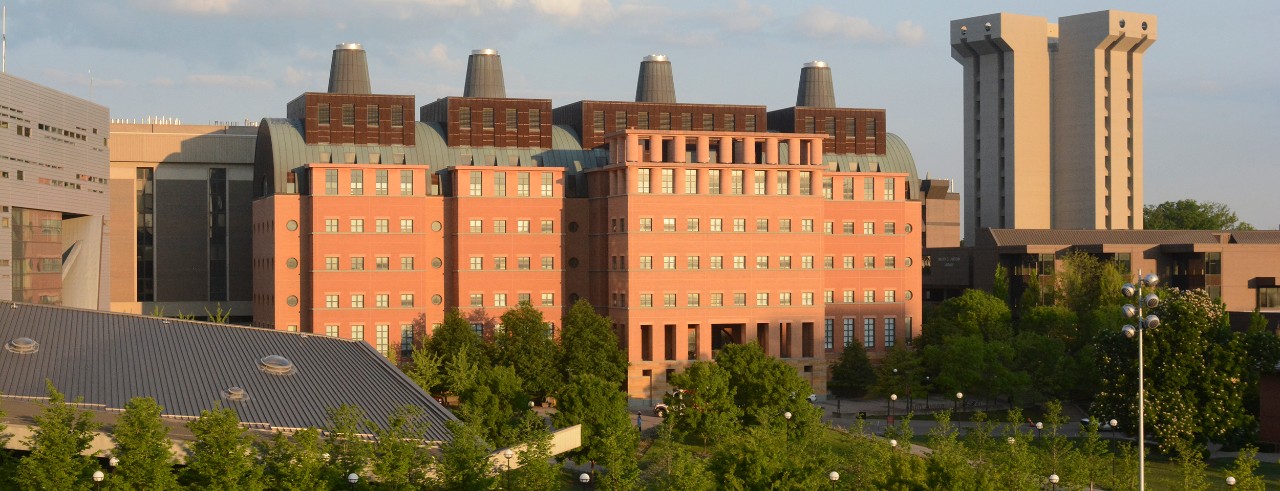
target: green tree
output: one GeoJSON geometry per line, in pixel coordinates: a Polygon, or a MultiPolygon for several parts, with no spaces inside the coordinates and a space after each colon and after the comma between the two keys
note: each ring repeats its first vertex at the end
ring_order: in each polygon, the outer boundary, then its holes
{"type": "Polygon", "coordinates": [[[462,404],[458,412],[460,418],[480,431],[485,440],[500,447],[506,447],[518,442],[514,424],[522,413],[528,410],[529,397],[523,392],[523,383],[512,367],[504,366],[494,366],[481,370],[476,383],[461,395],[462,404]]]}
{"type": "Polygon", "coordinates": [[[1265,491],[1266,484],[1261,475],[1256,474],[1259,464],[1257,457],[1257,448],[1250,446],[1246,446],[1239,451],[1237,457],[1234,461],[1232,468],[1228,472],[1228,476],[1235,477],[1237,483],[1233,489],[1244,491],[1265,491]]]}
{"type": "Polygon", "coordinates": [[[443,384],[449,391],[460,395],[468,391],[477,383],[480,376],[480,361],[484,358],[479,353],[480,348],[463,346],[445,362],[443,377],[443,384]]]}
{"type": "Polygon", "coordinates": [[[1178,440],[1172,444],[1175,456],[1174,461],[1178,465],[1182,481],[1179,490],[1184,491],[1203,491],[1209,488],[1206,478],[1207,463],[1204,461],[1201,447],[1185,440],[1178,440]]]}
{"type": "Polygon", "coordinates": [[[449,428],[453,436],[451,440],[441,445],[441,451],[437,475],[442,488],[461,491],[484,491],[492,489],[495,483],[490,455],[492,448],[484,439],[481,430],[474,425],[461,422],[449,422],[449,428]]]}
{"type": "MultiPolygon", "coordinates": [[[[1107,444],[1099,437],[1098,426],[1094,424],[1081,425],[1078,444],[1078,449],[1066,463],[1069,471],[1062,474],[1071,476],[1071,482],[1086,485],[1087,489],[1096,489],[1096,485],[1106,479],[1114,465],[1114,458],[1107,444]]],[[[1089,421],[1100,421],[1096,416],[1088,416],[1089,421]]]]}
{"type": "Polygon", "coordinates": [[[236,412],[230,408],[216,407],[211,410],[202,411],[200,417],[186,425],[195,438],[191,445],[183,475],[184,484],[194,489],[228,491],[265,489],[261,481],[262,470],[258,463],[252,437],[240,426],[236,412]]]}
{"type": "Polygon", "coordinates": [[[416,406],[402,406],[393,411],[386,427],[375,426],[373,431],[376,439],[372,446],[372,471],[380,480],[384,488],[399,490],[415,489],[426,484],[428,470],[432,464],[432,458],[427,449],[421,443],[428,423],[423,419],[422,410],[416,406]]]}
{"type": "Polygon", "coordinates": [[[1239,220],[1236,214],[1225,204],[1210,201],[1200,202],[1193,199],[1162,202],[1157,205],[1144,205],[1143,227],[1150,230],[1253,230],[1254,226],[1239,220]]]}
{"type": "Polygon", "coordinates": [[[149,397],[137,397],[128,402],[112,434],[116,447],[112,455],[120,460],[109,480],[113,488],[159,490],[178,489],[178,484],[173,469],[173,454],[168,436],[169,429],[161,421],[162,407],[149,397]]]}
{"type": "Polygon", "coordinates": [[[561,428],[578,424],[582,425],[582,446],[570,453],[570,457],[578,461],[602,461],[605,457],[604,453],[607,442],[603,441],[606,435],[617,433],[607,430],[614,427],[631,430],[632,425],[627,408],[627,395],[619,389],[615,383],[590,373],[574,374],[569,384],[559,390],[557,398],[557,412],[551,416],[556,426],[561,428]]]}
{"type": "Polygon", "coordinates": [[[326,446],[317,428],[308,428],[294,433],[291,437],[283,432],[276,432],[262,450],[264,474],[267,486],[271,489],[287,491],[321,491],[330,489],[330,482],[325,470],[327,464],[325,460],[326,446]]]}
{"type": "Polygon", "coordinates": [[[920,355],[914,349],[895,346],[888,349],[886,354],[880,365],[875,368],[875,384],[871,392],[884,397],[895,395],[902,401],[901,407],[907,407],[905,402],[912,394],[922,394],[924,390],[923,381],[923,372],[920,355]]]}
{"type": "MultiPolygon", "coordinates": [[[[10,453],[0,450],[0,489],[16,486],[16,484],[10,481],[15,473],[10,453]]],[[[5,448],[13,435],[6,432],[7,425],[3,422],[7,414],[0,407],[0,449],[5,448]]]]}
{"type": "Polygon", "coordinates": [[[1010,344],[1014,355],[1012,368],[1014,373],[1024,373],[1029,381],[1035,382],[1027,386],[1026,400],[1036,401],[1053,396],[1066,396],[1075,383],[1075,367],[1072,358],[1067,355],[1065,346],[1061,341],[1043,335],[1031,332],[1022,332],[1015,336],[1010,344]]]}
{"type": "Polygon", "coordinates": [[[707,468],[720,480],[722,489],[822,489],[830,484],[827,480],[827,473],[833,466],[828,456],[805,451],[800,442],[789,440],[786,433],[776,426],[752,426],[727,438],[716,446],[707,468]]]}
{"type": "MultiPolygon", "coordinates": [[[[1126,281],[1125,274],[1120,272],[1114,262],[1102,260],[1091,254],[1075,250],[1062,258],[1062,266],[1056,275],[1063,305],[1073,311],[1081,318],[1101,308],[1109,308],[1124,303],[1120,288],[1126,281]]],[[[1084,332],[1079,336],[1084,339],[1093,339],[1094,332],[1084,332]]],[[[1083,327],[1090,327],[1086,323],[1083,327]]]]}
{"type": "Polygon", "coordinates": [[[781,422],[783,413],[789,412],[793,415],[787,423],[796,438],[807,435],[820,425],[821,411],[806,399],[812,392],[812,387],[801,377],[795,369],[778,359],[765,354],[756,342],[745,344],[730,344],[723,347],[716,357],[716,362],[727,374],[734,402],[742,411],[742,424],[749,426],[760,425],[768,421],[781,422]]]}
{"type": "MultiPolygon", "coordinates": [[[[427,351],[441,358],[443,363],[447,366],[455,354],[465,350],[474,357],[476,362],[481,365],[487,364],[489,360],[485,359],[484,344],[482,338],[475,332],[470,322],[456,309],[448,309],[445,314],[443,321],[431,334],[430,338],[424,344],[427,351]]],[[[454,390],[451,386],[449,390],[454,390]]]]}
{"type": "Polygon", "coordinates": [[[923,331],[921,341],[926,346],[942,343],[949,336],[981,335],[984,341],[1006,340],[1012,335],[1011,320],[1011,312],[1005,302],[985,292],[969,289],[960,296],[949,299],[930,311],[931,315],[925,324],[929,327],[923,331]]]}
{"type": "Polygon", "coordinates": [[[639,471],[636,453],[639,440],[639,432],[629,427],[609,426],[602,429],[601,439],[604,444],[601,448],[602,459],[598,462],[604,467],[605,472],[598,482],[601,489],[616,491],[626,491],[635,489],[638,485],[639,471]]]}
{"type": "Polygon", "coordinates": [[[922,355],[923,361],[931,373],[937,374],[933,379],[933,385],[947,393],[973,391],[982,383],[985,377],[984,369],[986,345],[980,335],[973,335],[947,337],[943,342],[929,345],[924,350],[922,355]]]}
{"type": "Polygon", "coordinates": [[[928,447],[932,449],[925,467],[926,480],[929,489],[972,490],[990,489],[991,484],[985,480],[987,475],[979,473],[976,467],[970,463],[970,451],[959,441],[958,434],[959,430],[951,421],[951,411],[944,411],[935,414],[937,424],[929,432],[928,447]]]}
{"type": "Polygon", "coordinates": [[[714,362],[700,361],[692,364],[682,371],[671,375],[670,383],[677,391],[672,395],[666,396],[665,401],[673,410],[663,422],[671,425],[675,436],[680,439],[695,438],[704,444],[730,434],[738,429],[741,411],[735,403],[735,393],[730,381],[729,373],[714,362]]]}
{"type": "Polygon", "coordinates": [[[1009,305],[1012,300],[1010,297],[1010,289],[1008,273],[1008,269],[1002,264],[997,264],[994,274],[992,293],[994,297],[1009,305]]]}
{"type": "Polygon", "coordinates": [[[673,441],[669,425],[659,427],[659,436],[648,449],[645,456],[647,465],[641,481],[647,484],[645,489],[656,491],[678,490],[697,491],[712,491],[716,489],[717,478],[707,469],[706,461],[695,454],[686,446],[673,441]]]}
{"type": "Polygon", "coordinates": [[[502,332],[495,335],[495,364],[511,366],[522,381],[524,392],[536,398],[542,398],[549,394],[559,385],[560,377],[556,364],[560,359],[559,348],[550,334],[550,328],[539,310],[535,309],[529,301],[523,301],[516,308],[508,310],[501,316],[502,332]]]}
{"type": "Polygon", "coordinates": [[[522,447],[517,453],[519,468],[510,471],[511,489],[521,491],[536,491],[557,489],[561,488],[561,467],[553,462],[551,451],[552,436],[541,417],[530,411],[522,418],[523,426],[530,430],[523,440],[522,447]]]}
{"type": "Polygon", "coordinates": [[[64,395],[57,391],[51,382],[46,381],[49,401],[40,414],[35,417],[31,435],[22,442],[30,448],[30,453],[20,460],[14,479],[21,490],[74,489],[86,487],[97,464],[92,457],[81,454],[88,450],[97,426],[88,411],[82,411],[67,403],[64,395]]]}
{"type": "Polygon", "coordinates": [[[845,398],[852,398],[861,397],[867,393],[868,389],[876,383],[876,374],[872,367],[865,349],[861,343],[854,342],[846,345],[836,362],[831,365],[831,379],[828,383],[828,388],[836,397],[845,398]]]}
{"type": "Polygon", "coordinates": [[[430,392],[445,381],[443,370],[444,358],[439,355],[428,350],[425,345],[414,347],[408,365],[404,370],[405,375],[425,391],[430,392]]]}
{"type": "Polygon", "coordinates": [[[561,344],[563,380],[571,380],[571,374],[592,373],[620,387],[625,381],[628,364],[626,353],[621,349],[616,335],[611,328],[609,320],[598,314],[587,300],[578,300],[564,317],[561,338],[561,344]]]}
{"type": "Polygon", "coordinates": [[[369,465],[373,455],[372,447],[364,437],[369,433],[366,429],[370,424],[361,408],[353,405],[344,404],[327,410],[328,426],[325,432],[329,458],[327,473],[331,486],[340,486],[346,483],[347,476],[351,473],[362,474],[369,465]]]}

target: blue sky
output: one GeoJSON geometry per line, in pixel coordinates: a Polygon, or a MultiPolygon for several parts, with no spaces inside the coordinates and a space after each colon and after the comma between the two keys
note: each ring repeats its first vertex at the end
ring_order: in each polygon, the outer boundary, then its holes
{"type": "Polygon", "coordinates": [[[367,49],[374,92],[416,95],[419,106],[442,96],[460,95],[469,50],[494,47],[502,54],[509,97],[551,98],[556,106],[584,99],[633,100],[639,61],[649,53],[668,54],[673,64],[678,98],[681,102],[763,104],[772,109],[793,106],[801,64],[822,59],[832,66],[839,106],[886,108],[889,129],[907,140],[922,174],[959,180],[962,176],[961,66],[950,58],[946,29],[951,19],[1004,11],[1051,18],[1109,8],[1159,15],[1159,40],[1145,55],[1146,203],[1186,198],[1224,202],[1260,229],[1280,227],[1280,167],[1275,166],[1280,115],[1280,64],[1269,36],[1280,20],[1280,1],[1232,2],[1229,10],[1204,1],[967,2],[901,1],[896,2],[539,0],[119,0],[111,2],[0,0],[8,6],[9,73],[87,98],[91,70],[94,101],[110,107],[113,118],[176,117],[189,124],[283,116],[286,102],[304,91],[325,90],[331,48],[340,42],[360,42],[367,49]]]}

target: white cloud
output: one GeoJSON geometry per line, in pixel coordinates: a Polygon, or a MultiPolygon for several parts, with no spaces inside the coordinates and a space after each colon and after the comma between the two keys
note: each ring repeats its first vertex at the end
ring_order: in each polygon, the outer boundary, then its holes
{"type": "Polygon", "coordinates": [[[753,5],[746,0],[735,0],[735,10],[731,11],[714,12],[719,17],[728,31],[741,32],[754,32],[759,30],[768,22],[773,20],[774,12],[768,5],[753,5]]]}
{"type": "Polygon", "coordinates": [[[562,23],[572,23],[582,21],[603,21],[613,16],[613,8],[608,0],[529,0],[529,3],[538,14],[550,17],[562,23]]]}
{"type": "Polygon", "coordinates": [[[213,14],[218,15],[230,13],[233,7],[240,3],[240,0],[137,0],[133,3],[146,8],[174,12],[193,14],[213,14]]]}
{"type": "Polygon", "coordinates": [[[896,27],[896,37],[899,42],[911,46],[915,46],[923,44],[925,39],[925,32],[923,27],[909,20],[899,21],[896,27]]]}
{"type": "Polygon", "coordinates": [[[323,78],[314,72],[306,70],[301,70],[291,66],[285,66],[284,73],[281,77],[281,82],[285,87],[298,88],[304,88],[312,85],[323,78]]]}
{"type": "Polygon", "coordinates": [[[174,81],[167,77],[157,77],[148,82],[151,86],[163,88],[169,88],[174,85],[174,81]]]}
{"type": "Polygon", "coordinates": [[[275,88],[275,84],[271,81],[243,75],[213,74],[193,74],[186,77],[187,86],[241,89],[264,90],[275,88]]]}
{"type": "Polygon", "coordinates": [[[915,46],[924,43],[925,33],[923,27],[909,20],[900,21],[896,24],[893,34],[889,34],[885,29],[862,17],[841,14],[821,6],[815,6],[800,15],[795,26],[801,33],[816,39],[836,40],[858,44],[878,44],[895,43],[910,46],[915,46]]]}
{"type": "Polygon", "coordinates": [[[90,71],[87,70],[82,73],[74,73],[52,68],[46,68],[40,71],[44,78],[50,82],[57,85],[85,87],[89,87],[91,82],[94,88],[122,88],[130,85],[123,80],[97,77],[93,77],[90,71]]]}

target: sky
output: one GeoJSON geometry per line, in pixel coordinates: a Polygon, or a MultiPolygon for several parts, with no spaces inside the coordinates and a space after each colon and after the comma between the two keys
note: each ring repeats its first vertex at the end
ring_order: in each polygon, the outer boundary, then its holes
{"type": "Polygon", "coordinates": [[[807,60],[824,60],[832,67],[838,106],[886,109],[888,130],[901,136],[912,150],[921,177],[963,179],[961,66],[949,56],[949,20],[1004,11],[1050,18],[1109,9],[1150,13],[1159,16],[1158,40],[1145,56],[1145,196],[1147,204],[1187,198],[1224,203],[1261,230],[1280,228],[1280,168],[1275,160],[1280,151],[1280,61],[1269,33],[1280,21],[1280,2],[1265,0],[1230,2],[1230,9],[1203,0],[1028,2],[996,1],[942,2],[925,0],[816,2],[630,0],[114,0],[109,2],[60,0],[0,0],[8,9],[8,73],[109,106],[113,118],[172,117],[190,125],[284,116],[286,103],[304,91],[325,91],[331,51],[337,43],[358,42],[366,48],[374,93],[415,95],[419,106],[441,97],[461,95],[467,56],[472,49],[493,48],[501,53],[509,97],[550,98],[554,107],[581,100],[634,100],[637,69],[645,54],[666,54],[672,63],[679,102],[764,105],[773,110],[794,105],[800,69],[807,60]]]}

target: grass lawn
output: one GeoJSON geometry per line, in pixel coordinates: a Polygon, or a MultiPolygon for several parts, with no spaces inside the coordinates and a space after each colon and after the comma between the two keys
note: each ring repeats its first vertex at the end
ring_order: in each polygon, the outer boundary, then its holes
{"type": "MultiPolygon", "coordinates": [[[[1148,489],[1174,489],[1181,484],[1181,475],[1179,467],[1176,463],[1162,460],[1149,460],[1147,464],[1148,489]]],[[[1210,489],[1231,490],[1225,483],[1227,472],[1233,465],[1235,459],[1227,458],[1225,459],[1212,459],[1206,472],[1207,477],[1210,483],[1210,489]]],[[[1280,464],[1273,462],[1261,462],[1257,471],[1265,480],[1268,488],[1280,487],[1280,464]]]]}

